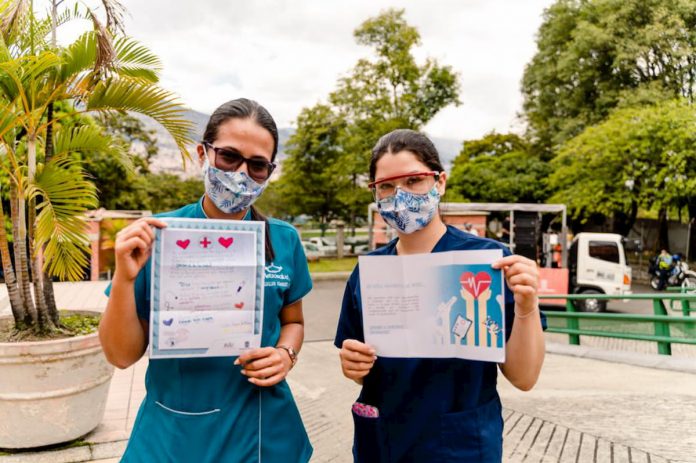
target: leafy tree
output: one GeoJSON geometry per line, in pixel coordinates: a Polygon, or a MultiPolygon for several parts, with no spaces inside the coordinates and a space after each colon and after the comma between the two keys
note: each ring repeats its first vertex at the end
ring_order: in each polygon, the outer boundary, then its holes
{"type": "MultiPolygon", "coordinates": [[[[659,209],[664,219],[666,209],[688,207],[691,219],[696,217],[696,111],[693,105],[682,100],[663,102],[645,107],[620,109],[611,114],[604,122],[584,130],[581,134],[565,143],[552,163],[555,171],[550,178],[550,185],[556,192],[552,199],[567,204],[573,217],[585,220],[593,214],[601,214],[614,218],[615,231],[624,235],[632,228],[639,207],[659,209]]],[[[666,236],[660,237],[665,245],[666,236]]]]}
{"type": "Polygon", "coordinates": [[[547,178],[551,171],[550,166],[537,155],[533,153],[531,148],[525,140],[514,134],[498,134],[493,132],[480,139],[465,141],[459,155],[455,158],[448,182],[448,193],[456,199],[477,202],[541,202],[548,197],[547,178]]]}
{"type": "Polygon", "coordinates": [[[370,151],[380,136],[396,128],[420,129],[445,106],[458,103],[459,90],[458,77],[449,66],[439,65],[436,60],[428,59],[422,64],[417,64],[412,49],[421,43],[418,30],[406,22],[403,10],[389,9],[361,24],[354,33],[357,43],[371,48],[375,55],[370,59],[360,59],[348,75],[339,80],[336,90],[329,95],[328,104],[319,104],[302,112],[297,121],[298,131],[291,141],[293,148],[287,163],[288,180],[281,178],[281,189],[297,199],[296,210],[310,210],[323,224],[335,217],[347,217],[353,225],[358,214],[362,214],[372,197],[365,189],[370,151]],[[306,185],[314,193],[303,195],[297,194],[294,184],[306,185]],[[307,172],[308,180],[301,180],[302,169],[314,169],[307,172]],[[328,121],[327,131],[316,123],[322,120],[328,121]]]}
{"type": "Polygon", "coordinates": [[[302,214],[309,214],[317,219],[323,231],[331,220],[345,217],[347,209],[339,197],[341,191],[350,187],[351,178],[342,164],[344,158],[340,141],[341,134],[345,127],[345,122],[326,105],[318,104],[313,107],[303,109],[297,119],[298,128],[288,141],[286,149],[289,157],[284,163],[282,176],[278,188],[279,194],[284,197],[287,214],[294,216],[302,214]]]}
{"type": "Polygon", "coordinates": [[[139,173],[145,173],[150,171],[150,165],[152,158],[158,154],[158,150],[156,133],[153,129],[147,130],[142,120],[127,113],[112,112],[99,115],[97,119],[99,123],[108,133],[121,141],[126,149],[132,156],[135,171],[139,173]]]}
{"type": "Polygon", "coordinates": [[[696,3],[692,0],[560,0],[545,11],[543,23],[538,32],[537,44],[538,51],[525,70],[522,85],[524,100],[524,114],[529,124],[530,133],[541,146],[551,149],[607,117],[611,110],[623,103],[652,102],[679,97],[692,101],[696,80],[696,3]]]}
{"type": "Polygon", "coordinates": [[[182,205],[191,203],[200,199],[204,193],[204,185],[200,178],[190,178],[182,179],[175,175],[164,173],[157,174],[148,174],[140,177],[140,183],[145,185],[134,190],[142,197],[148,198],[143,209],[149,209],[154,213],[158,213],[172,210],[180,208],[182,205]]]}

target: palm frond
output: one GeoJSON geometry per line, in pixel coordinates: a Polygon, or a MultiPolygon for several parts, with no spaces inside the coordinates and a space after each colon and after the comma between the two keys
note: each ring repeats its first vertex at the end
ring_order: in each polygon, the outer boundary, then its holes
{"type": "Polygon", "coordinates": [[[126,149],[118,143],[118,141],[109,134],[104,132],[103,128],[97,125],[86,125],[88,126],[70,127],[61,127],[57,129],[54,135],[54,157],[62,157],[72,153],[80,153],[88,155],[95,153],[100,153],[107,154],[116,161],[129,172],[134,170],[133,163],[126,149]]]}
{"type": "Polygon", "coordinates": [[[102,0],[102,4],[105,10],[107,19],[106,26],[107,29],[116,33],[125,33],[125,26],[124,17],[126,10],[124,6],[117,0],[102,0]]]}
{"type": "Polygon", "coordinates": [[[117,58],[115,62],[115,72],[122,76],[125,76],[148,83],[157,83],[159,80],[159,74],[162,69],[162,64],[159,58],[146,47],[134,39],[126,37],[118,37],[113,43],[117,58]]]}
{"type": "Polygon", "coordinates": [[[87,8],[87,12],[93,24],[96,41],[96,54],[94,64],[95,73],[100,73],[105,72],[113,66],[115,55],[110,33],[105,26],[101,23],[96,15],[91,9],[87,8]]]}
{"type": "Polygon", "coordinates": [[[40,121],[48,102],[55,99],[60,90],[49,83],[55,74],[55,70],[60,62],[60,58],[52,52],[45,51],[35,56],[28,56],[0,63],[0,99],[13,102],[17,105],[17,113],[24,113],[27,120],[40,121]]]}
{"type": "Polygon", "coordinates": [[[33,181],[27,185],[27,198],[37,200],[36,235],[36,246],[45,246],[45,270],[51,275],[64,280],[78,281],[82,278],[84,269],[89,261],[89,240],[83,215],[88,208],[94,207],[98,204],[94,185],[86,179],[78,161],[63,157],[53,159],[45,165],[40,166],[33,181]]]}
{"type": "Polygon", "coordinates": [[[86,103],[86,110],[91,111],[117,110],[137,112],[151,118],[159,123],[171,134],[179,149],[184,160],[191,159],[186,147],[194,142],[191,137],[194,127],[193,123],[184,117],[185,107],[178,102],[174,94],[154,85],[149,85],[122,79],[109,79],[98,83],[91,93],[86,103]]]}
{"type": "Polygon", "coordinates": [[[0,98],[0,138],[3,142],[10,143],[14,141],[14,136],[15,132],[18,128],[22,127],[25,121],[23,114],[16,114],[14,105],[11,103],[7,103],[0,98]]]}
{"type": "Polygon", "coordinates": [[[12,33],[17,29],[19,24],[26,15],[30,7],[30,0],[2,0],[0,3],[0,32],[4,40],[9,43],[12,33]]]}
{"type": "Polygon", "coordinates": [[[93,31],[88,31],[83,34],[66,48],[62,51],[61,56],[63,61],[60,68],[60,80],[64,81],[71,77],[87,71],[93,70],[97,52],[97,44],[96,33],[93,31]]]}

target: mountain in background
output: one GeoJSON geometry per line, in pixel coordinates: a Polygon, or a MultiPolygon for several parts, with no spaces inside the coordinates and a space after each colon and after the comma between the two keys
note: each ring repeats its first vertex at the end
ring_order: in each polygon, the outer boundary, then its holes
{"type": "MultiPolygon", "coordinates": [[[[200,175],[200,169],[196,160],[195,150],[193,144],[188,150],[193,160],[186,160],[186,168],[183,167],[181,155],[173,139],[161,125],[146,117],[136,115],[143,123],[146,130],[153,130],[158,146],[158,155],[151,160],[151,170],[156,173],[165,172],[185,177],[200,175]]],[[[431,137],[439,153],[446,171],[450,171],[452,162],[461,149],[462,141],[455,139],[431,137]]],[[[202,138],[209,115],[192,110],[187,110],[184,117],[193,122],[195,127],[191,138],[197,141],[202,138]]],[[[294,132],[295,128],[279,128],[279,146],[277,160],[279,166],[274,176],[282,174],[282,162],[286,159],[285,147],[289,138],[294,132]]]]}

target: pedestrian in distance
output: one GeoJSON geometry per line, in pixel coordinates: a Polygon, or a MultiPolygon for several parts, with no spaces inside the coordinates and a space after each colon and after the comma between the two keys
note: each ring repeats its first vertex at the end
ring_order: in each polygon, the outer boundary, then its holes
{"type": "Polygon", "coordinates": [[[673,256],[665,249],[662,249],[660,253],[657,258],[657,270],[659,273],[659,285],[658,290],[664,290],[667,285],[667,282],[672,270],[674,262],[673,256]]]}
{"type": "Polygon", "coordinates": [[[150,316],[150,256],[154,238],[153,227],[165,227],[162,217],[265,221],[266,285],[263,296],[264,305],[261,348],[250,350],[237,358],[223,357],[150,359],[146,376],[146,396],[139,409],[122,462],[241,463],[255,462],[278,463],[309,461],[312,449],[299,413],[285,378],[295,363],[304,338],[302,299],[312,287],[303,247],[295,229],[289,224],[262,216],[252,205],[269,182],[278,148],[278,131],[274,120],[265,108],[248,99],[236,99],[223,104],[212,114],[197,150],[205,185],[205,194],[200,200],[174,211],[136,221],[118,233],[115,245],[116,265],[113,281],[107,292],[110,297],[98,331],[107,360],[119,368],[130,367],[142,357],[147,348],[150,316]],[[278,277],[284,284],[269,285],[268,271],[278,277]]]}
{"type": "Polygon", "coordinates": [[[363,387],[353,408],[354,432],[354,462],[443,462],[494,463],[502,460],[503,423],[500,399],[496,387],[498,368],[514,386],[522,390],[530,390],[538,379],[544,357],[543,317],[539,311],[537,291],[539,277],[536,263],[522,256],[514,255],[500,242],[472,235],[444,223],[437,207],[445,192],[447,176],[434,146],[426,136],[412,130],[396,130],[380,138],[373,150],[370,165],[370,185],[380,213],[388,225],[396,231],[397,238],[371,254],[377,256],[435,253],[454,250],[503,250],[503,257],[492,265],[502,270],[506,284],[504,299],[505,333],[505,362],[500,364],[451,358],[380,358],[374,348],[364,342],[359,266],[355,268],[346,285],[335,341],[344,375],[363,387]]]}

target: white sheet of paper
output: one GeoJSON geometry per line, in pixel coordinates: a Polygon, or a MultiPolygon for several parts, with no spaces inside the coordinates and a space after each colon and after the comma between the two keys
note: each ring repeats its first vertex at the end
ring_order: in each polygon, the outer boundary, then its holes
{"type": "Polygon", "coordinates": [[[497,362],[503,362],[505,352],[504,281],[501,270],[492,269],[491,264],[502,257],[502,250],[471,250],[401,256],[360,256],[359,260],[363,321],[365,341],[376,349],[378,356],[414,358],[459,358],[497,362]]]}
{"type": "Polygon", "coordinates": [[[236,356],[245,350],[260,346],[263,300],[264,222],[197,219],[167,219],[168,227],[156,232],[152,266],[150,352],[151,358],[211,356],[236,356]]]}

